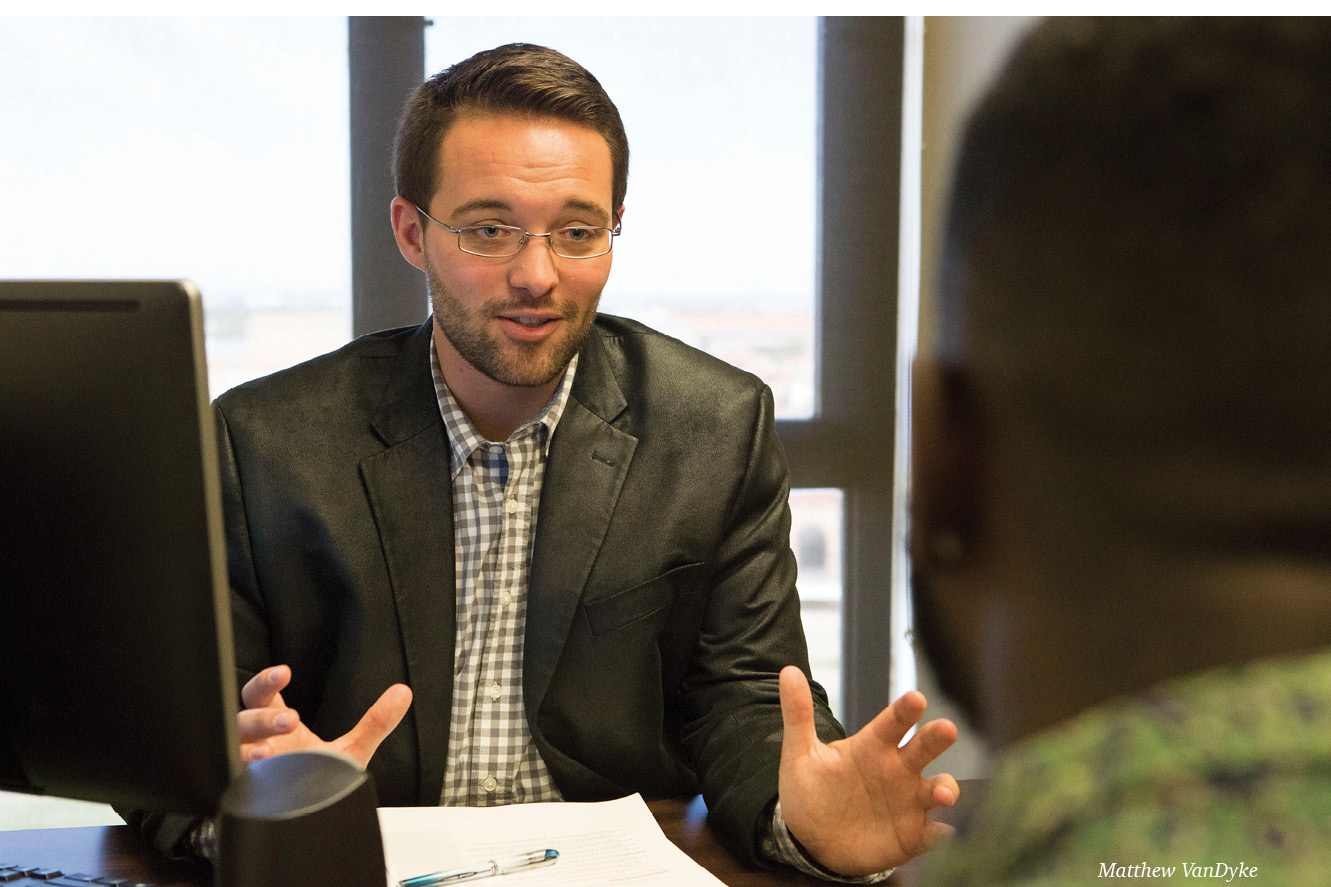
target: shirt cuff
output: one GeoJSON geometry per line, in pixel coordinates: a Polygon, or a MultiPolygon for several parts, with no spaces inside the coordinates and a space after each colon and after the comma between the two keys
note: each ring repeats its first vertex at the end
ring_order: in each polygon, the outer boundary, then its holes
{"type": "Polygon", "coordinates": [[[846,876],[835,873],[814,861],[786,827],[779,799],[775,804],[764,834],[760,835],[760,847],[763,855],[771,861],[790,865],[802,872],[822,879],[848,884],[877,884],[886,880],[894,869],[864,876],[846,876]]]}

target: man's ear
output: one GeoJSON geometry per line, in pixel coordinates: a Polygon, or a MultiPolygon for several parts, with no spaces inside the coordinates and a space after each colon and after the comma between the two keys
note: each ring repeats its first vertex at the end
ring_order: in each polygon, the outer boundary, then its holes
{"type": "Polygon", "coordinates": [[[400,196],[394,198],[391,205],[391,222],[395,238],[401,254],[408,262],[422,271],[426,269],[423,239],[424,234],[419,213],[414,204],[400,196]]]}
{"type": "Polygon", "coordinates": [[[977,535],[982,532],[981,431],[974,390],[964,370],[929,357],[917,356],[912,367],[911,557],[917,562],[943,565],[972,552],[981,542],[977,535]]]}

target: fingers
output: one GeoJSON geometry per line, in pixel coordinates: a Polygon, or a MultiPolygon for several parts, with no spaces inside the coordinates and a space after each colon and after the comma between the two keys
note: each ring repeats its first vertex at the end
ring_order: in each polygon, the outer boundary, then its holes
{"type": "Polygon", "coordinates": [[[277,750],[269,740],[293,733],[300,725],[299,714],[286,706],[280,691],[288,685],[291,679],[291,669],[283,664],[262,670],[245,683],[241,693],[242,700],[246,708],[238,713],[237,718],[241,759],[247,763],[272,756],[277,750]]]}
{"type": "Polygon", "coordinates": [[[917,691],[909,691],[879,713],[862,731],[872,736],[885,745],[893,747],[899,746],[907,733],[923,716],[926,704],[924,696],[917,691]]]}
{"type": "Polygon", "coordinates": [[[412,700],[412,691],[405,684],[396,684],[389,687],[370,708],[353,729],[335,743],[337,747],[357,760],[362,766],[366,766],[382,741],[397,727],[409,708],[412,700]]]}
{"type": "Polygon", "coordinates": [[[299,715],[292,709],[279,709],[270,707],[262,709],[247,709],[238,714],[240,741],[240,752],[242,761],[249,762],[270,757],[278,752],[272,740],[295,733],[300,726],[299,715]]]}
{"type": "Polygon", "coordinates": [[[272,756],[277,752],[267,740],[258,742],[242,742],[240,746],[240,755],[242,762],[247,763],[264,759],[272,756]]]}
{"type": "Polygon", "coordinates": [[[779,693],[783,719],[784,731],[782,746],[782,757],[786,758],[805,754],[818,743],[814,718],[811,691],[804,673],[797,666],[786,666],[779,675],[779,693]]]}
{"type": "Polygon", "coordinates": [[[920,804],[927,810],[942,806],[953,806],[960,797],[960,789],[955,779],[950,774],[944,773],[922,780],[920,788],[920,804]]]}
{"type": "Polygon", "coordinates": [[[286,705],[280,693],[292,680],[291,669],[285,665],[277,665],[263,670],[246,682],[241,693],[246,708],[237,715],[242,760],[253,761],[284,752],[307,748],[333,747],[350,755],[364,767],[381,742],[400,722],[411,704],[411,691],[403,684],[393,685],[374,703],[354,728],[334,743],[325,743],[301,724],[298,713],[286,705]]]}
{"type": "Polygon", "coordinates": [[[296,710],[288,708],[268,707],[267,708],[247,709],[239,712],[237,717],[239,737],[243,744],[261,742],[269,738],[290,733],[299,725],[300,720],[296,710]]]}
{"type": "Polygon", "coordinates": [[[263,670],[250,679],[242,689],[242,700],[247,707],[238,713],[237,720],[242,760],[248,762],[268,757],[275,753],[274,747],[268,740],[291,733],[300,725],[299,715],[284,704],[280,691],[288,685],[291,677],[291,669],[283,664],[263,670]]]}
{"type": "Polygon", "coordinates": [[[244,705],[249,709],[262,708],[274,705],[283,706],[279,692],[288,685],[291,679],[291,669],[285,665],[276,665],[261,671],[252,677],[243,687],[241,694],[244,705]]]}
{"type": "Polygon", "coordinates": [[[901,748],[901,762],[910,772],[919,773],[952,745],[957,737],[957,729],[950,720],[940,719],[928,723],[921,727],[906,745],[901,748]]]}

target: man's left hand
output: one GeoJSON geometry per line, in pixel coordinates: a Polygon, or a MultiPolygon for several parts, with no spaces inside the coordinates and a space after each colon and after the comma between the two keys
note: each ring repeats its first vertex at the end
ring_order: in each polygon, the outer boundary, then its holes
{"type": "Polygon", "coordinates": [[[838,874],[850,876],[866,875],[895,867],[924,851],[951,827],[928,820],[925,814],[936,807],[952,805],[959,796],[958,784],[949,773],[924,778],[921,771],[956,740],[956,727],[947,719],[926,723],[906,745],[900,742],[922,716],[927,702],[917,690],[906,693],[853,736],[825,745],[816,736],[811,691],[802,670],[789,665],[780,674],[780,697],[785,725],[778,786],[783,818],[788,829],[818,863],[838,874]]]}

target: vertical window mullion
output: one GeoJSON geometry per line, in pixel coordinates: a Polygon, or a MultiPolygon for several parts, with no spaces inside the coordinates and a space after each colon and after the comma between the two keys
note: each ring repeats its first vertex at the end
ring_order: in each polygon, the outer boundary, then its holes
{"type": "Polygon", "coordinates": [[[393,327],[421,323],[428,314],[428,300],[422,274],[403,260],[391,231],[389,206],[396,193],[388,165],[398,116],[407,97],[424,79],[424,18],[409,16],[352,16],[348,18],[348,42],[351,163],[351,227],[353,335],[358,335],[393,327]]]}
{"type": "Polygon", "coordinates": [[[891,651],[884,639],[892,636],[893,502],[897,479],[893,469],[897,429],[897,327],[904,21],[901,17],[829,17],[823,20],[821,54],[822,123],[820,169],[819,415],[817,437],[840,439],[846,504],[845,579],[843,598],[843,719],[850,730],[858,729],[877,713],[891,696],[891,651]]]}

